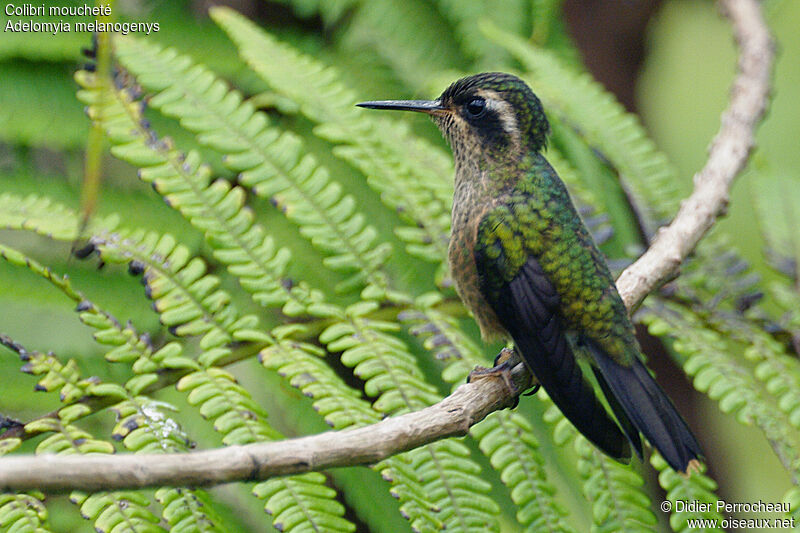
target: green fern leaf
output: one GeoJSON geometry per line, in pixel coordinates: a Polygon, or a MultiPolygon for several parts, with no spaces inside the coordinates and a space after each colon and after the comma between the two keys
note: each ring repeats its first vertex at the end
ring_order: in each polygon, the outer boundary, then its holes
{"type": "Polygon", "coordinates": [[[224,532],[228,529],[216,524],[224,523],[221,519],[211,514],[212,502],[208,494],[204,491],[193,489],[162,488],[156,491],[155,498],[163,506],[162,515],[169,526],[169,532],[174,533],[224,532]]]}
{"type": "MultiPolygon", "coordinates": [[[[221,152],[228,167],[241,173],[240,182],[253,188],[258,195],[269,199],[300,227],[300,232],[328,256],[323,263],[334,270],[347,273],[352,276],[338,287],[342,291],[354,289],[365,283],[384,288],[387,283],[380,269],[392,251],[388,243],[376,244],[377,232],[357,210],[354,197],[343,194],[341,186],[330,178],[327,170],[316,162],[312,155],[303,155],[303,145],[298,137],[271,127],[265,114],[255,111],[251,103],[242,101],[241,93],[226,90],[223,82],[202,67],[192,65],[187,58],[170,50],[164,51],[144,41],[122,39],[117,44],[118,57],[139,79],[147,88],[161,92],[150,100],[150,105],[181,120],[182,125],[197,133],[200,142],[221,152]]],[[[242,199],[235,202],[241,207],[242,199]]]]}
{"type": "MultiPolygon", "coordinates": [[[[659,471],[659,483],[666,492],[666,499],[672,502],[672,511],[670,515],[670,525],[675,532],[690,531],[688,521],[693,520],[705,520],[721,523],[724,517],[716,510],[716,505],[719,499],[713,492],[718,487],[714,481],[700,472],[694,472],[688,477],[677,473],[671,469],[657,452],[653,452],[650,459],[651,464],[659,471]],[[683,509],[679,511],[676,506],[676,502],[702,502],[708,510],[703,512],[700,505],[695,505],[693,510],[683,509]]],[[[722,529],[714,529],[714,531],[722,531],[722,529]]]]}
{"type": "Polygon", "coordinates": [[[641,490],[643,481],[639,474],[627,466],[621,465],[604,455],[581,436],[575,438],[575,448],[579,455],[578,471],[584,479],[584,493],[592,505],[592,513],[594,521],[594,530],[600,532],[643,531],[651,531],[657,521],[650,507],[650,498],[641,490]]]}
{"type": "MultiPolygon", "coordinates": [[[[275,334],[280,342],[261,351],[260,359],[266,367],[275,369],[292,384],[312,399],[314,408],[322,415],[330,426],[337,430],[349,427],[366,425],[379,422],[382,416],[361,397],[361,393],[348,388],[342,381],[319,357],[324,354],[317,347],[291,340],[290,336],[297,326],[287,326],[276,329],[275,334]]],[[[436,507],[427,497],[426,488],[420,483],[421,475],[408,464],[407,455],[403,454],[386,459],[373,467],[380,472],[383,478],[392,483],[391,493],[403,502],[400,509],[416,531],[437,531],[444,525],[436,512],[436,507]]],[[[349,325],[335,327],[345,334],[353,330],[349,325]]]]}
{"type": "Polygon", "coordinates": [[[783,496],[783,502],[788,505],[790,510],[785,516],[795,524],[800,520],[800,487],[794,486],[783,496]]]}
{"type": "Polygon", "coordinates": [[[48,518],[48,512],[43,502],[44,496],[40,494],[26,494],[0,494],[0,527],[9,532],[30,533],[49,533],[48,518]]]}
{"type": "MultiPolygon", "coordinates": [[[[439,399],[434,388],[425,381],[405,343],[387,333],[397,329],[396,324],[368,319],[367,313],[375,310],[377,303],[363,302],[347,308],[348,321],[332,325],[320,335],[320,341],[326,344],[329,351],[342,351],[341,361],[354,369],[354,373],[365,381],[365,392],[378,399],[372,404],[376,410],[389,414],[398,414],[426,407],[439,399]]],[[[450,530],[463,531],[479,523],[493,530],[497,526],[496,515],[500,509],[486,496],[489,486],[476,475],[479,469],[452,439],[429,445],[405,454],[424,489],[425,498],[433,501],[442,514],[441,519],[450,530]]],[[[402,495],[412,497],[408,492],[402,495]]]]}
{"type": "Polygon", "coordinates": [[[69,499],[80,506],[81,514],[85,519],[94,521],[95,531],[111,531],[123,529],[127,531],[138,533],[167,532],[158,524],[159,520],[153,513],[148,510],[149,499],[139,492],[126,491],[113,493],[96,493],[88,496],[80,493],[73,493],[69,499]]]}
{"type": "MultiPolygon", "coordinates": [[[[159,519],[148,509],[149,501],[141,492],[129,492],[100,492],[90,495],[74,491],[70,496],[70,500],[80,506],[83,517],[94,522],[95,529],[99,531],[111,531],[124,522],[126,530],[138,532],[165,532],[163,528],[158,525],[159,519]]],[[[33,433],[48,432],[53,433],[36,446],[36,454],[84,454],[97,453],[108,454],[114,452],[114,448],[109,442],[97,439],[88,433],[57,418],[43,418],[26,425],[26,431],[33,433]]]]}
{"type": "Polygon", "coordinates": [[[381,417],[361,397],[361,393],[343,383],[341,379],[321,358],[325,353],[318,347],[292,340],[276,330],[277,342],[261,351],[258,357],[265,367],[274,370],[305,395],[313,399],[314,408],[333,429],[339,430],[354,426],[363,426],[378,422],[381,417]]]}
{"type": "MultiPolygon", "coordinates": [[[[537,449],[539,445],[530,425],[520,414],[506,411],[497,411],[470,429],[471,435],[478,440],[480,449],[490,460],[493,467],[499,470],[503,483],[508,486],[512,499],[518,507],[517,520],[527,531],[571,531],[570,527],[564,522],[566,511],[553,496],[556,490],[548,480],[543,465],[544,461],[537,449]]],[[[454,319],[436,308],[443,298],[437,293],[431,293],[417,298],[415,310],[401,313],[400,319],[413,325],[409,332],[423,339],[425,348],[433,352],[436,358],[448,362],[443,372],[443,380],[457,385],[464,382],[468,374],[475,366],[486,364],[480,349],[458,328],[454,319]]]]}
{"type": "MultiPolygon", "coordinates": [[[[77,238],[78,234],[79,220],[74,211],[47,198],[34,195],[24,197],[4,192],[0,197],[0,227],[5,229],[33,231],[37,234],[61,241],[71,241],[77,238]]],[[[113,231],[118,222],[117,217],[98,218],[91,221],[87,231],[91,232],[102,229],[113,231]]]]}
{"type": "MultiPolygon", "coordinates": [[[[240,276],[242,287],[253,293],[255,300],[263,305],[284,305],[284,311],[291,316],[307,312],[309,306],[319,300],[320,295],[310,291],[303,284],[288,291],[283,278],[290,253],[284,248],[278,248],[260,225],[253,223],[253,213],[243,206],[244,198],[243,190],[220,180],[209,184],[210,172],[200,161],[196,151],[184,156],[164,141],[155,141],[143,122],[140,105],[122,88],[114,92],[116,100],[106,104],[105,112],[100,114],[114,146],[112,153],[133,163],[148,165],[139,173],[143,180],[153,183],[170,203],[182,212],[190,222],[204,232],[208,241],[216,248],[215,257],[225,262],[232,274],[240,276]]],[[[94,76],[85,72],[76,76],[85,89],[79,95],[88,103],[95,101],[100,88],[94,76]]]]}
{"type": "Polygon", "coordinates": [[[451,32],[443,29],[447,27],[447,22],[429,3],[422,0],[410,0],[400,3],[389,0],[375,0],[362,3],[353,15],[348,31],[343,37],[342,49],[351,53],[363,53],[367,50],[376,55],[407,85],[415,88],[424,87],[432,75],[445,69],[466,67],[465,58],[451,32]]]}
{"type": "MultiPolygon", "coordinates": [[[[800,480],[800,438],[787,412],[795,412],[796,402],[779,402],[759,384],[758,380],[742,361],[734,355],[738,350],[734,341],[707,327],[695,313],[677,304],[652,298],[643,307],[642,319],[652,335],[673,338],[672,348],[681,355],[681,363],[686,373],[694,378],[694,386],[718,402],[721,411],[735,413],[739,422],[748,425],[755,423],[763,432],[784,465],[796,478],[800,480]]],[[[768,371],[761,375],[766,379],[772,377],[768,371]]]]}
{"type": "Polygon", "coordinates": [[[195,336],[202,335],[201,346],[205,351],[201,362],[209,363],[229,353],[226,344],[232,341],[237,331],[253,329],[257,321],[253,316],[240,317],[228,294],[219,287],[219,278],[207,274],[204,262],[198,258],[192,258],[185,248],[177,244],[171,236],[159,236],[154,233],[135,232],[129,236],[122,236],[119,232],[102,236],[94,236],[91,241],[104,262],[135,264],[135,271],[142,274],[146,295],[154,301],[154,309],[159,313],[161,322],[178,336],[195,336]]]}
{"type": "Polygon", "coordinates": [[[253,491],[255,495],[265,501],[265,510],[273,519],[273,526],[280,531],[291,532],[315,531],[344,532],[351,532],[355,530],[355,525],[341,517],[345,509],[335,499],[337,491],[325,486],[326,477],[316,471],[305,474],[284,479],[273,479],[256,485],[253,491]],[[294,500],[302,498],[303,506],[297,506],[294,500]]]}
{"type": "MultiPolygon", "coordinates": [[[[235,381],[232,375],[218,368],[212,368],[185,376],[178,384],[178,389],[189,393],[188,402],[198,407],[202,416],[213,421],[215,429],[223,434],[223,441],[226,445],[251,443],[277,439],[281,436],[267,425],[264,419],[266,414],[235,381]]],[[[265,509],[273,518],[273,525],[282,531],[354,531],[352,524],[343,518],[344,509],[336,500],[336,492],[325,486],[325,477],[320,474],[314,473],[270,480],[256,486],[254,493],[258,498],[266,499],[265,509]]]]}
{"type": "MultiPolygon", "coordinates": [[[[358,101],[354,93],[344,86],[336,71],[278,41],[233,11],[216,7],[210,14],[237,44],[243,57],[252,67],[276,92],[298,104],[302,113],[320,126],[314,132],[328,140],[346,145],[334,149],[334,154],[346,160],[364,173],[370,185],[381,193],[381,199],[414,227],[423,230],[424,234],[420,239],[414,231],[406,251],[421,258],[439,263],[446,259],[452,197],[452,164],[449,156],[412,135],[406,126],[382,118],[358,113],[352,105],[358,101]]],[[[401,239],[410,233],[398,232],[401,239]]]]}
{"type": "Polygon", "coordinates": [[[277,439],[280,435],[265,423],[266,413],[251,398],[248,392],[239,385],[231,374],[221,369],[213,367],[184,376],[177,384],[178,390],[188,393],[188,402],[198,407],[200,414],[205,418],[214,422],[214,428],[223,434],[223,441],[226,445],[245,444],[277,439]]]}

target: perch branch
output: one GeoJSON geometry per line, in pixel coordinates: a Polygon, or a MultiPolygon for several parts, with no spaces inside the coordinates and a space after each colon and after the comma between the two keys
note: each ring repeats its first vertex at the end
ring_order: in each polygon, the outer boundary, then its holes
{"type": "MultiPolygon", "coordinates": [[[[165,486],[203,486],[235,481],[263,480],[275,476],[322,470],[333,467],[372,464],[395,454],[412,449],[442,438],[466,435],[470,427],[494,411],[507,406],[512,398],[502,379],[482,379],[458,387],[451,395],[433,406],[356,429],[330,432],[295,439],[221,448],[191,453],[152,455],[69,455],[10,456],[0,460],[0,492],[37,489],[52,493],[77,489],[92,491],[165,486]]],[[[512,371],[512,380],[519,389],[529,383],[530,376],[521,363],[512,371]]]]}
{"type": "MultiPolygon", "coordinates": [[[[0,459],[0,491],[39,489],[50,492],[78,489],[91,491],[154,486],[200,486],[234,481],[253,480],[336,467],[369,464],[442,438],[465,435],[471,426],[492,412],[508,405],[511,395],[501,379],[482,379],[461,386],[441,402],[420,411],[387,419],[370,426],[283,441],[263,443],[182,454],[82,456],[13,456],[0,459]]],[[[645,296],[674,274],[702,237],[726,209],[733,180],[742,169],[754,144],[754,131],[764,112],[768,101],[773,46],[758,0],[721,0],[722,10],[731,21],[739,51],[738,69],[731,93],[730,104],[721,119],[721,127],[712,144],[706,165],[694,176],[695,190],[683,203],[672,223],[661,230],[653,244],[642,257],[622,273],[616,284],[629,310],[638,305],[645,296]]],[[[519,364],[513,372],[514,383],[523,383],[529,376],[519,364]]]]}

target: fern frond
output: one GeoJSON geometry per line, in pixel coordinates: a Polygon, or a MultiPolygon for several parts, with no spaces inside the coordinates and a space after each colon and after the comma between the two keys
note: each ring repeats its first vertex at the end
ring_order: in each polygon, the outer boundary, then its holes
{"type": "MultiPolygon", "coordinates": [[[[643,306],[642,320],[652,335],[670,338],[672,347],[681,357],[681,363],[686,373],[693,378],[694,387],[719,403],[719,407],[723,412],[735,413],[737,421],[746,425],[755,424],[762,430],[784,466],[796,480],[800,479],[800,437],[792,422],[792,417],[781,406],[794,413],[796,401],[780,402],[760,383],[742,360],[734,356],[742,347],[736,345],[734,341],[707,327],[695,313],[677,304],[652,298],[643,306]]],[[[761,372],[765,379],[772,377],[770,372],[761,372]]]]}
{"type": "Polygon", "coordinates": [[[555,496],[556,489],[548,479],[544,467],[544,459],[538,451],[538,443],[527,420],[517,413],[502,411],[492,414],[469,430],[471,435],[478,440],[481,451],[490,459],[492,466],[500,472],[503,483],[507,485],[512,499],[518,508],[516,517],[520,525],[530,532],[556,532],[575,531],[565,520],[567,513],[555,496]]]}
{"type": "Polygon", "coordinates": [[[373,302],[362,302],[349,307],[346,311],[348,320],[331,325],[323,331],[319,338],[331,352],[342,352],[341,359],[344,364],[354,369],[354,374],[365,381],[364,390],[369,396],[378,398],[372,406],[380,412],[393,415],[421,409],[436,402],[440,399],[434,387],[427,383],[413,356],[402,341],[387,333],[398,329],[394,323],[371,320],[367,315],[376,309],[378,304],[373,302]]]}
{"type": "Polygon", "coordinates": [[[150,503],[149,499],[140,492],[127,491],[111,493],[95,493],[89,496],[83,493],[73,492],[69,499],[80,507],[81,514],[85,519],[94,521],[95,531],[107,531],[122,530],[134,533],[147,533],[164,532],[168,531],[159,525],[159,518],[148,509],[150,503]]]}
{"type": "Polygon", "coordinates": [[[177,383],[177,389],[188,394],[188,402],[197,407],[201,415],[214,423],[214,429],[223,435],[223,443],[227,445],[255,443],[279,438],[279,434],[265,422],[266,414],[260,406],[254,402],[248,392],[237,383],[233,375],[219,368],[212,367],[185,376],[177,383]]]}
{"type": "MultiPolygon", "coordinates": [[[[91,414],[92,409],[85,401],[88,397],[102,397],[124,400],[114,407],[119,419],[112,437],[122,441],[129,450],[137,452],[161,453],[187,450],[188,437],[182,434],[176,422],[163,416],[159,409],[166,406],[141,397],[132,398],[119,385],[102,383],[96,378],[81,378],[73,359],[63,366],[54,355],[19,350],[26,363],[22,370],[36,375],[46,373],[45,377],[37,383],[37,390],[52,392],[60,387],[59,396],[63,403],[72,404],[59,411],[58,418],[63,423],[91,414]]],[[[81,321],[97,330],[93,337],[101,344],[109,344],[117,346],[105,355],[108,360],[136,362],[134,368],[143,361],[159,361],[159,356],[153,357],[151,346],[129,325],[123,328],[113,317],[90,302],[79,292],[72,288],[68,278],[56,276],[48,269],[44,269],[34,260],[26,257],[25,265],[31,270],[43,276],[78,305],[81,321]]],[[[214,526],[214,522],[198,508],[188,516],[182,516],[183,527],[188,527],[195,531],[213,531],[206,526],[214,526]]],[[[183,508],[190,509],[198,497],[192,490],[162,489],[162,497],[167,497],[166,492],[177,492],[184,503],[183,508]]],[[[157,368],[176,368],[177,356],[173,355],[166,365],[157,368]]],[[[0,244],[0,254],[8,259],[8,250],[0,244]]]]}
{"type": "Polygon", "coordinates": [[[584,480],[583,492],[591,504],[594,523],[593,531],[604,532],[637,531],[651,531],[658,521],[650,508],[650,498],[642,491],[643,481],[641,476],[628,466],[621,465],[598,450],[582,436],[576,436],[575,448],[579,455],[578,470],[584,480]]]}
{"type": "Polygon", "coordinates": [[[420,477],[419,481],[423,487],[425,497],[435,505],[438,511],[438,518],[443,522],[446,530],[461,532],[472,531],[477,528],[488,531],[499,531],[498,519],[499,507],[488,495],[491,485],[478,476],[480,469],[469,457],[469,450],[461,443],[453,439],[446,439],[412,450],[406,454],[411,466],[420,477]]]}
{"type": "Polygon", "coordinates": [[[0,528],[4,528],[4,531],[24,533],[49,533],[48,518],[48,512],[43,500],[44,494],[0,494],[0,528]]]}
{"type": "MultiPolygon", "coordinates": [[[[5,229],[33,231],[37,234],[61,241],[71,241],[77,238],[79,224],[79,220],[74,211],[48,198],[35,195],[30,195],[23,197],[9,193],[2,193],[0,197],[0,227],[5,229]]],[[[117,217],[98,218],[91,220],[88,231],[103,229],[113,231],[119,221],[117,217]]]]}
{"type": "Polygon", "coordinates": [[[200,345],[204,352],[200,360],[201,364],[208,364],[228,354],[230,350],[226,345],[240,335],[244,335],[243,339],[262,336],[256,330],[258,319],[253,315],[240,316],[227,292],[219,288],[219,279],[215,276],[207,274],[205,264],[200,258],[192,257],[187,248],[179,244],[169,235],[159,236],[153,232],[136,232],[127,236],[117,233],[92,237],[91,242],[105,263],[127,263],[133,273],[142,275],[146,295],[154,302],[153,307],[159,314],[159,320],[177,336],[202,336],[200,345]]]}
{"type": "Polygon", "coordinates": [[[278,530],[284,532],[322,531],[334,533],[355,531],[355,525],[341,517],[345,509],[336,500],[336,491],[325,485],[326,477],[316,471],[284,479],[272,479],[254,486],[253,493],[265,501],[265,510],[273,519],[273,526],[278,530]],[[303,502],[299,506],[296,501],[303,502]]]}
{"type": "MultiPolygon", "coordinates": [[[[377,398],[373,405],[378,411],[393,415],[420,409],[439,400],[436,390],[426,382],[404,342],[387,333],[397,329],[396,324],[369,319],[367,315],[378,307],[375,302],[362,302],[347,308],[348,321],[337,323],[327,328],[320,336],[320,341],[326,344],[329,351],[335,352],[342,351],[341,359],[344,364],[354,368],[354,373],[365,381],[365,390],[368,395],[377,398]]],[[[479,468],[462,449],[448,443],[455,442],[449,440],[429,445],[406,454],[423,487],[426,499],[431,499],[446,516],[440,519],[449,527],[459,531],[471,528],[475,521],[480,521],[488,527],[496,527],[497,506],[485,495],[490,487],[477,476],[479,468]]]]}
{"type": "MultiPolygon", "coordinates": [[[[291,335],[298,326],[287,326],[275,330],[278,343],[263,350],[259,357],[266,367],[275,369],[306,395],[312,398],[313,406],[325,419],[330,426],[337,430],[349,427],[365,425],[378,422],[382,416],[361,397],[361,393],[351,389],[319,358],[324,354],[318,347],[291,340],[291,335]]],[[[384,479],[392,483],[391,493],[402,501],[401,510],[415,531],[438,531],[443,525],[437,506],[428,499],[426,487],[422,483],[422,475],[412,467],[406,453],[386,459],[373,467],[379,471],[384,479]]]]}
{"type": "MultiPolygon", "coordinates": [[[[320,358],[324,353],[317,347],[291,340],[291,335],[296,326],[286,326],[275,331],[278,342],[262,351],[259,357],[265,367],[274,369],[289,380],[290,384],[312,398],[313,406],[332,428],[339,430],[349,427],[366,425],[378,422],[382,416],[361,397],[361,393],[350,388],[320,358]]],[[[415,530],[424,531],[441,529],[442,523],[435,511],[435,507],[425,496],[426,492],[420,481],[420,475],[410,467],[406,455],[399,455],[387,459],[374,466],[384,479],[392,483],[391,493],[402,501],[401,509],[415,530]]],[[[272,494],[271,489],[266,492],[272,494]]]]}
{"type": "MultiPolygon", "coordinates": [[[[716,482],[701,472],[694,472],[688,477],[677,473],[671,469],[660,455],[655,450],[650,457],[651,465],[659,471],[659,483],[666,492],[666,499],[673,503],[672,511],[670,515],[670,526],[675,532],[690,531],[688,520],[707,520],[721,523],[724,517],[716,510],[716,505],[719,499],[714,492],[717,487],[716,482]],[[695,506],[692,511],[685,509],[677,512],[675,505],[677,501],[686,502],[702,502],[707,505],[707,511],[702,511],[700,506],[695,506]]],[[[722,531],[722,529],[714,529],[714,531],[722,531]]]]}
{"type": "MultiPolygon", "coordinates": [[[[289,251],[284,248],[278,249],[260,225],[254,223],[252,212],[244,206],[244,191],[221,180],[210,183],[210,170],[202,164],[196,151],[185,156],[173,148],[169,142],[156,140],[143,121],[140,103],[132,99],[132,94],[124,89],[117,89],[112,93],[117,99],[105,103],[106,107],[100,116],[111,141],[113,154],[135,165],[144,167],[140,172],[141,179],[154,184],[170,203],[179,210],[192,224],[205,233],[207,240],[215,247],[215,256],[226,264],[231,273],[240,277],[242,287],[253,293],[255,301],[265,306],[282,305],[285,313],[291,316],[303,313],[319,298],[318,294],[307,290],[304,285],[292,290],[287,289],[283,276],[290,257],[289,251]]],[[[100,88],[94,75],[83,71],[75,76],[84,89],[78,95],[91,105],[98,101],[100,88]]]]}
{"type": "MultiPolygon", "coordinates": [[[[89,409],[85,406],[81,407],[72,404],[81,398],[92,397],[124,398],[126,394],[123,388],[115,384],[99,382],[97,378],[83,378],[75,360],[71,358],[67,363],[63,363],[53,354],[46,354],[33,350],[27,350],[15,344],[8,347],[16,350],[24,363],[21,370],[26,373],[37,376],[43,376],[37,381],[36,390],[48,392],[58,392],[59,399],[67,405],[59,414],[63,419],[72,418],[74,410],[89,409]]],[[[12,264],[24,267],[46,279],[76,300],[82,300],[81,295],[73,290],[67,276],[58,276],[47,268],[13,248],[0,244],[0,257],[12,264]]]]}
{"type": "MultiPolygon", "coordinates": [[[[64,365],[53,355],[26,351],[21,346],[11,345],[26,363],[21,370],[36,375],[47,374],[37,385],[38,390],[53,392],[58,389],[62,402],[69,404],[92,397],[121,400],[129,394],[137,394],[146,386],[158,380],[156,372],[162,369],[192,368],[198,366],[196,362],[182,355],[182,347],[176,343],[170,343],[157,350],[150,343],[146,335],[139,334],[130,323],[122,327],[117,319],[90,301],[79,291],[74,288],[67,276],[59,276],[33,259],[11,248],[0,245],[0,256],[12,263],[25,267],[44,278],[76,304],[81,322],[96,330],[92,337],[100,344],[114,346],[104,355],[107,361],[132,363],[132,370],[139,375],[128,381],[125,388],[128,392],[114,384],[102,383],[96,378],[81,378],[74,359],[64,365]]],[[[91,413],[91,406],[85,405],[69,405],[70,410],[82,417],[91,413]]],[[[69,210],[54,210],[68,216],[65,220],[75,219],[76,214],[69,210]]],[[[44,229],[37,225],[28,225],[27,229],[38,231],[44,229]]],[[[99,405],[108,405],[108,400],[99,405]]]]}
{"type": "Polygon", "coordinates": [[[262,78],[278,93],[296,103],[304,115],[319,125],[314,132],[327,140],[346,145],[335,148],[334,153],[362,171],[372,187],[381,193],[381,199],[411,225],[397,230],[398,237],[409,243],[407,250],[410,254],[439,264],[446,259],[452,197],[452,165],[450,156],[410,134],[409,129],[399,123],[357,112],[353,106],[358,100],[353,92],[345,87],[336,71],[278,41],[243,17],[226,8],[213,8],[210,14],[239,47],[241,55],[262,78]]]}
{"type": "MultiPolygon", "coordinates": [[[[150,100],[150,105],[169,115],[180,119],[182,125],[196,133],[200,142],[222,153],[229,168],[241,173],[240,182],[254,189],[257,195],[270,199],[290,219],[299,225],[301,233],[327,256],[323,263],[333,270],[349,274],[350,278],[338,286],[341,291],[352,290],[366,283],[385,289],[386,281],[381,268],[391,252],[389,243],[376,243],[378,232],[357,209],[354,197],[343,194],[341,185],[330,179],[328,171],[310,155],[304,155],[303,143],[297,136],[271,127],[265,114],[256,111],[251,103],[244,102],[239,92],[227,89],[224,83],[203,67],[192,65],[188,58],[170,50],[164,51],[142,40],[121,39],[117,44],[118,57],[138,78],[144,86],[159,93],[150,100]]],[[[250,213],[241,210],[242,198],[236,198],[240,213],[250,213]]],[[[166,181],[161,171],[157,185],[166,181]]],[[[252,226],[251,216],[241,222],[252,226]]],[[[187,181],[184,176],[175,176],[181,181],[187,181]]]]}
{"type": "Polygon", "coordinates": [[[586,138],[587,143],[602,153],[619,173],[621,181],[633,194],[637,206],[645,216],[645,229],[652,234],[658,223],[673,216],[682,197],[676,186],[676,172],[665,155],[656,148],[635,116],[625,112],[624,108],[587,73],[579,73],[565,66],[550,52],[531,45],[523,39],[487,25],[483,28],[489,38],[508,49],[528,70],[526,76],[553,116],[553,109],[586,138]]]}
{"type": "Polygon", "coordinates": [[[790,511],[785,515],[795,523],[800,519],[800,487],[792,486],[786,493],[783,498],[783,502],[788,503],[790,511]]]}
{"type": "MultiPolygon", "coordinates": [[[[96,529],[100,531],[111,531],[122,523],[128,531],[147,533],[166,531],[158,525],[159,519],[148,508],[150,502],[143,493],[130,491],[109,493],[100,492],[90,495],[76,491],[71,494],[70,500],[80,506],[82,516],[88,520],[92,520],[96,529]]],[[[80,454],[97,453],[108,454],[114,452],[114,447],[109,442],[97,439],[60,417],[39,419],[26,425],[26,431],[33,433],[53,433],[38,444],[36,450],[36,454],[80,454]]]]}
{"type": "MultiPolygon", "coordinates": [[[[88,300],[83,293],[75,289],[67,276],[56,275],[52,270],[43,266],[35,260],[1,244],[0,245],[0,256],[12,263],[25,267],[47,280],[75,304],[81,322],[96,330],[92,337],[100,344],[114,346],[104,356],[110,362],[130,362],[138,359],[151,359],[154,351],[145,335],[140,335],[130,323],[123,327],[117,319],[88,300]]],[[[88,390],[75,389],[70,391],[61,390],[63,401],[69,403],[82,394],[88,394],[88,390]]],[[[54,207],[54,211],[64,217],[65,222],[78,219],[76,213],[70,210],[60,210],[58,205],[46,202],[45,205],[54,207]]],[[[26,229],[40,232],[47,229],[37,224],[26,224],[26,229]]],[[[39,384],[46,390],[50,390],[43,382],[39,384]]]]}
{"type": "MultiPolygon", "coordinates": [[[[188,400],[191,404],[198,406],[202,417],[213,420],[215,429],[223,434],[223,442],[227,445],[253,443],[282,437],[265,422],[266,413],[252,400],[246,390],[239,386],[230,374],[217,367],[185,376],[178,384],[178,389],[189,393],[188,400]]],[[[344,517],[344,507],[336,501],[336,491],[325,487],[325,476],[315,473],[284,478],[269,480],[256,486],[253,491],[256,496],[266,500],[265,509],[273,518],[273,525],[282,531],[320,531],[335,527],[332,531],[351,531],[355,528],[344,517]]]]}
{"type": "Polygon", "coordinates": [[[410,0],[400,3],[390,0],[375,0],[362,3],[355,12],[349,25],[347,33],[343,35],[341,47],[352,53],[362,53],[367,50],[376,55],[407,85],[414,88],[424,87],[432,75],[449,68],[463,69],[467,63],[445,19],[425,0],[410,0]]]}
{"type": "MultiPolygon", "coordinates": [[[[503,483],[507,485],[513,502],[518,506],[517,520],[530,531],[571,531],[570,527],[563,521],[567,513],[555,498],[555,488],[548,480],[543,466],[544,460],[538,450],[539,444],[528,421],[518,413],[503,410],[495,412],[471,428],[470,433],[478,441],[480,449],[490,460],[493,467],[499,470],[503,483]]],[[[478,347],[458,328],[455,319],[435,308],[443,299],[438,293],[431,293],[417,298],[414,310],[400,313],[400,320],[412,325],[410,332],[423,340],[424,347],[434,353],[436,358],[448,363],[443,372],[443,379],[455,386],[465,381],[469,372],[476,366],[486,364],[483,355],[478,347]]]]}
{"type": "Polygon", "coordinates": [[[770,320],[768,315],[758,304],[762,294],[757,288],[760,278],[736,253],[725,240],[712,235],[696,251],[695,261],[687,267],[684,275],[674,282],[681,297],[689,297],[692,308],[705,327],[710,328],[733,344],[735,350],[742,353],[752,367],[746,367],[764,387],[765,396],[787,415],[790,423],[795,429],[800,429],[800,364],[796,358],[788,353],[788,341],[784,344],[770,334],[758,321],[770,320]]]}
{"type": "Polygon", "coordinates": [[[361,392],[347,386],[323,359],[324,351],[317,346],[293,340],[288,336],[283,337],[279,329],[275,336],[281,335],[275,343],[260,352],[259,359],[265,368],[274,370],[305,395],[313,399],[313,408],[324,418],[326,423],[334,429],[339,430],[354,426],[363,426],[378,422],[381,416],[362,398],[361,392]]]}
{"type": "MultiPolygon", "coordinates": [[[[232,375],[218,368],[210,368],[186,376],[179,381],[177,389],[188,393],[188,402],[198,407],[202,416],[213,421],[215,430],[223,434],[223,441],[226,445],[245,444],[280,438],[280,434],[271,428],[265,421],[266,414],[251,398],[247,391],[237,384],[232,375]]],[[[345,509],[336,500],[336,491],[325,486],[325,477],[317,472],[292,477],[272,479],[257,485],[254,489],[255,496],[266,500],[265,509],[273,518],[273,526],[282,531],[352,531],[355,527],[343,517],[345,509]]]]}
{"type": "Polygon", "coordinates": [[[210,533],[214,532],[223,533],[229,529],[219,525],[225,523],[221,518],[214,516],[211,512],[213,503],[207,492],[198,489],[162,488],[155,491],[155,499],[162,505],[162,515],[169,527],[170,533],[210,533]]]}
{"type": "MultiPolygon", "coordinates": [[[[181,429],[177,421],[167,415],[164,411],[176,409],[165,402],[158,402],[145,397],[132,397],[114,406],[113,410],[117,415],[117,422],[111,436],[116,440],[121,440],[128,450],[138,453],[172,453],[189,451],[191,443],[189,438],[181,429]]],[[[162,515],[171,532],[223,532],[222,519],[215,514],[210,499],[205,491],[199,489],[177,488],[169,487],[158,489],[155,494],[155,498],[162,506],[162,515]]]]}

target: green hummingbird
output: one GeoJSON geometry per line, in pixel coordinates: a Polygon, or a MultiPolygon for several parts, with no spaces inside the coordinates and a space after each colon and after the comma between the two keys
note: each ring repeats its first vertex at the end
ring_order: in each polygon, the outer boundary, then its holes
{"type": "Polygon", "coordinates": [[[369,101],[356,105],[366,108],[423,112],[430,115],[450,145],[455,159],[455,187],[448,261],[458,294],[475,317],[484,339],[510,338],[527,367],[562,412],[582,434],[612,458],[628,462],[632,448],[642,458],[641,432],[677,472],[696,467],[702,451],[688,426],[644,364],[634,330],[605,259],[578,214],[561,179],[543,156],[550,127],[539,99],[524,81],[510,74],[491,72],[466,77],[451,84],[436,100],[369,101]],[[589,379],[593,375],[605,399],[605,405],[589,379]]]}

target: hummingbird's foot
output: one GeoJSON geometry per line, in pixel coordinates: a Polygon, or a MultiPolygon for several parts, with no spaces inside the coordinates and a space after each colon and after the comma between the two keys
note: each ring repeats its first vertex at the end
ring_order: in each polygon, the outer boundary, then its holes
{"type": "Polygon", "coordinates": [[[513,402],[510,406],[513,410],[518,404],[520,393],[534,385],[534,389],[528,394],[533,394],[538,391],[539,385],[526,369],[525,372],[528,378],[521,386],[516,385],[512,377],[512,373],[513,369],[523,362],[521,357],[514,350],[504,347],[495,359],[493,368],[477,367],[470,373],[467,379],[468,383],[481,379],[493,377],[497,377],[501,378],[509,391],[511,397],[513,398],[513,402]]]}

